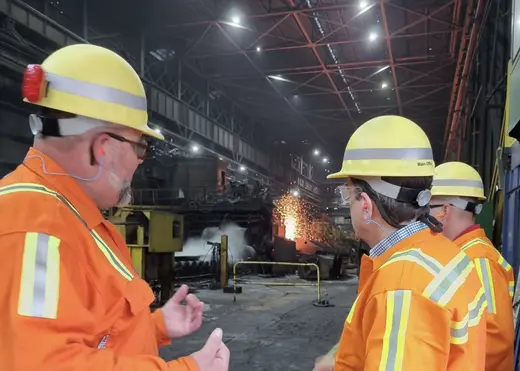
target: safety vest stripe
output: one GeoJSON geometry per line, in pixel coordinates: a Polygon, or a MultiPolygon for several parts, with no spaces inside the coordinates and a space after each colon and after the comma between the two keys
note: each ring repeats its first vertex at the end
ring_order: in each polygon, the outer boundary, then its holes
{"type": "Polygon", "coordinates": [[[396,253],[389,258],[387,262],[380,267],[382,268],[396,262],[403,261],[409,261],[418,264],[434,276],[442,270],[443,266],[435,259],[425,254],[419,249],[411,249],[396,253]]]}
{"type": "Polygon", "coordinates": [[[515,282],[513,281],[509,281],[509,294],[512,299],[514,296],[515,282]]]}
{"type": "Polygon", "coordinates": [[[450,326],[450,339],[451,343],[456,344],[462,344],[466,343],[468,339],[468,335],[469,327],[473,327],[477,325],[482,317],[484,311],[487,306],[487,302],[483,288],[480,289],[478,293],[468,307],[468,312],[462,321],[451,321],[450,326]]]}
{"type": "Polygon", "coordinates": [[[498,258],[498,262],[508,273],[512,268],[506,260],[500,254],[499,260],[498,258]]]}
{"type": "Polygon", "coordinates": [[[114,88],[71,78],[50,73],[46,73],[46,79],[49,83],[49,88],[60,92],[104,102],[116,104],[141,111],[147,111],[147,101],[145,96],[140,96],[114,88]]]}
{"type": "Polygon", "coordinates": [[[91,229],[91,233],[98,247],[102,251],[106,258],[110,261],[114,268],[120,272],[123,276],[129,280],[132,280],[133,276],[126,268],[123,264],[111,250],[102,239],[97,232],[91,229]]]}
{"type": "Polygon", "coordinates": [[[391,160],[395,159],[408,160],[426,160],[430,159],[433,160],[433,154],[431,148],[364,148],[362,149],[347,149],[344,153],[344,161],[355,160],[372,160],[376,159],[391,160]]]}
{"type": "Polygon", "coordinates": [[[57,313],[59,297],[60,273],[60,255],[59,250],[60,240],[56,237],[41,233],[26,232],[22,264],[22,269],[18,308],[18,314],[25,316],[53,319],[57,318],[57,313]]]}
{"type": "Polygon", "coordinates": [[[483,244],[494,249],[494,246],[491,245],[485,241],[479,238],[474,239],[469,241],[461,247],[461,250],[464,251],[469,248],[477,244],[483,244]]]}
{"type": "Polygon", "coordinates": [[[491,268],[490,270],[489,260],[485,258],[479,258],[475,259],[475,263],[478,275],[482,283],[488,303],[488,313],[496,313],[496,303],[495,298],[493,278],[491,274],[491,268]]]}
{"type": "Polygon", "coordinates": [[[386,295],[386,325],[383,340],[382,353],[379,370],[388,371],[394,371],[403,369],[403,357],[406,333],[410,310],[411,300],[411,290],[400,290],[398,291],[389,291],[386,295]]]}
{"type": "Polygon", "coordinates": [[[432,281],[428,285],[424,290],[422,295],[433,301],[441,306],[445,306],[464,282],[467,277],[470,273],[474,266],[469,258],[461,251],[456,257],[452,259],[432,281]]]}
{"type": "Polygon", "coordinates": [[[28,183],[19,183],[0,188],[0,196],[18,192],[28,192],[39,193],[55,197],[68,207],[76,216],[88,230],[90,234],[96,243],[96,244],[108,261],[126,280],[133,280],[133,275],[129,269],[127,269],[117,256],[113,253],[109,247],[95,231],[88,229],[87,224],[78,212],[70,202],[58,193],[41,185],[28,183]]]}
{"type": "Polygon", "coordinates": [[[482,181],[478,180],[455,179],[454,179],[434,179],[432,183],[432,186],[444,186],[449,187],[447,186],[462,187],[466,187],[483,188],[483,184],[482,181]]]}
{"type": "Polygon", "coordinates": [[[355,311],[356,305],[358,301],[359,295],[355,300],[352,306],[346,319],[347,324],[348,323],[351,323],[353,316],[355,311]]]}

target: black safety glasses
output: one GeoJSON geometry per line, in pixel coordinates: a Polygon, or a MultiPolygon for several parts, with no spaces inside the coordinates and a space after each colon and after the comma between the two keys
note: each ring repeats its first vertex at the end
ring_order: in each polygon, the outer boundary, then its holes
{"type": "Polygon", "coordinates": [[[150,141],[144,138],[143,138],[138,142],[132,141],[113,133],[106,132],[105,134],[112,138],[121,142],[128,143],[132,146],[136,155],[140,160],[144,160],[146,157],[149,151],[150,145],[150,141]]]}

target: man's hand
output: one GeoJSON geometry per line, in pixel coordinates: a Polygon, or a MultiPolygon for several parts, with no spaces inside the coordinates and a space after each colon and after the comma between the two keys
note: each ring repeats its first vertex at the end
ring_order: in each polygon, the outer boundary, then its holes
{"type": "Polygon", "coordinates": [[[164,318],[167,335],[172,339],[182,337],[190,334],[196,331],[201,327],[202,321],[202,316],[204,303],[200,301],[197,297],[192,294],[188,295],[189,289],[187,285],[182,285],[177,291],[162,308],[162,313],[164,318]],[[182,305],[182,300],[186,300],[186,305],[182,305]]]}
{"type": "Polygon", "coordinates": [[[221,329],[215,329],[208,339],[204,347],[191,355],[198,367],[199,371],[228,371],[229,367],[230,354],[229,350],[222,341],[223,333],[221,329]]]}
{"type": "Polygon", "coordinates": [[[325,355],[325,356],[318,357],[315,362],[315,366],[314,371],[333,371],[334,369],[335,361],[334,357],[333,357],[329,355],[325,355]]]}

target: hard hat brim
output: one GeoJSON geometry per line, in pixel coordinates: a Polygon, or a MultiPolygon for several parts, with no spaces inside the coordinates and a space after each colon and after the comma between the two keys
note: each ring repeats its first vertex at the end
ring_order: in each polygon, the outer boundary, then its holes
{"type": "Polygon", "coordinates": [[[326,179],[344,179],[348,178],[348,175],[340,171],[341,172],[338,172],[331,174],[326,177],[326,179]]]}
{"type": "Polygon", "coordinates": [[[146,135],[162,141],[166,140],[165,139],[163,135],[159,132],[151,128],[148,127],[142,131],[141,132],[146,135]]]}

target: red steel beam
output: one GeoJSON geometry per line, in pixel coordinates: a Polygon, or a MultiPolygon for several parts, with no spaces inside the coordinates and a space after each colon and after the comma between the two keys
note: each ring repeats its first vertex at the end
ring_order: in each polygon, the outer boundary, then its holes
{"type": "MultiPolygon", "coordinates": [[[[337,73],[339,68],[345,71],[357,70],[369,68],[379,68],[390,64],[389,58],[384,60],[377,60],[353,62],[330,65],[326,65],[327,71],[330,73],[337,73]]],[[[415,65],[428,64],[432,63],[445,62],[448,56],[449,55],[421,55],[423,56],[418,56],[399,58],[394,60],[396,66],[415,65]]],[[[307,66],[295,67],[265,71],[263,72],[267,75],[275,75],[282,74],[285,76],[320,73],[324,72],[321,65],[316,65],[312,66],[307,66]]],[[[257,74],[240,75],[236,73],[225,75],[211,75],[207,77],[211,79],[233,79],[258,78],[257,74]]]]}
{"type": "Polygon", "coordinates": [[[453,141],[457,139],[456,134],[459,123],[459,119],[461,115],[462,103],[464,100],[467,89],[469,77],[471,70],[474,53],[480,26],[479,21],[483,12],[485,4],[485,0],[478,0],[475,12],[475,17],[473,17],[474,1],[470,0],[467,8],[462,39],[469,33],[469,41],[466,49],[462,40],[458,60],[458,67],[455,74],[450,102],[450,108],[446,125],[445,134],[445,160],[448,160],[453,141]]]}
{"type": "MultiPolygon", "coordinates": [[[[266,48],[262,48],[262,53],[280,51],[284,51],[302,49],[309,49],[315,47],[321,47],[350,44],[361,43],[365,43],[367,42],[366,38],[362,39],[346,40],[326,42],[320,42],[296,45],[281,46],[266,48]]],[[[191,59],[201,59],[215,57],[231,56],[243,54],[250,54],[259,53],[253,47],[256,43],[250,45],[247,50],[210,54],[194,55],[190,56],[191,59]]],[[[386,41],[396,39],[404,39],[451,33],[454,31],[452,30],[444,30],[440,31],[427,32],[412,34],[406,34],[391,36],[385,36],[386,41]]]]}
{"type": "MultiPolygon", "coordinates": [[[[310,13],[322,11],[339,10],[346,8],[358,8],[357,4],[348,3],[350,4],[338,4],[334,5],[320,6],[309,8],[295,9],[276,12],[268,12],[260,14],[248,15],[246,14],[242,16],[245,19],[265,18],[274,17],[284,16],[289,15],[310,13]]],[[[190,27],[204,25],[214,22],[212,19],[207,21],[202,21],[173,24],[160,27],[162,28],[169,28],[190,27]]]]}
{"type": "Polygon", "coordinates": [[[385,34],[387,45],[388,54],[390,62],[390,65],[393,77],[394,85],[399,113],[402,117],[403,114],[400,94],[399,91],[399,87],[397,78],[395,61],[393,55],[392,47],[389,30],[386,14],[385,4],[385,0],[380,0],[379,4],[380,4],[381,13],[385,34]]]}
{"type": "MultiPolygon", "coordinates": [[[[332,77],[330,72],[318,51],[316,46],[313,42],[303,24],[299,14],[295,13],[293,16],[301,31],[312,50],[314,55],[318,62],[323,72],[327,77],[331,85],[334,90],[336,95],[341,103],[345,111],[347,111],[355,128],[356,124],[355,121],[349,110],[349,109],[342,95],[332,77]]],[[[290,5],[295,6],[294,0],[288,0],[290,5]]]]}

